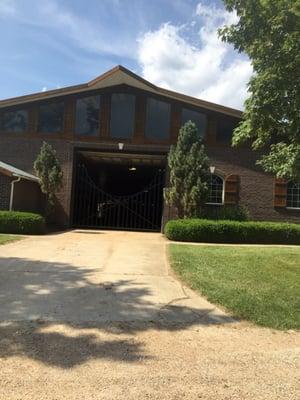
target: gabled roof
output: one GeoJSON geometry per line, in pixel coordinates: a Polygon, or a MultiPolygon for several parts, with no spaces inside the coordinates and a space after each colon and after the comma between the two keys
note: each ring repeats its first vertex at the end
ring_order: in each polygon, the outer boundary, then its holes
{"type": "Polygon", "coordinates": [[[87,83],[43,92],[2,100],[0,100],[0,108],[10,106],[22,104],[29,102],[77,93],[124,84],[131,86],[176,100],[190,104],[194,106],[218,112],[238,118],[242,118],[242,111],[209,102],[159,87],[153,84],[120,65],[119,65],[92,80],[87,83]]]}
{"type": "Polygon", "coordinates": [[[7,175],[13,177],[21,177],[19,178],[30,180],[39,183],[39,178],[22,170],[21,170],[10,165],[0,161],[0,172],[2,172],[7,175]]]}

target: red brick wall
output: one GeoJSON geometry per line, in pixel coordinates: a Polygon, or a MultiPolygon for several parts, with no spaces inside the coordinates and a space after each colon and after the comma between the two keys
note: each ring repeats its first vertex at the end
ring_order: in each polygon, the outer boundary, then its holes
{"type": "Polygon", "coordinates": [[[10,182],[11,184],[11,179],[7,176],[0,173],[0,210],[8,210],[9,208],[10,197],[11,187],[10,182]]]}
{"type": "MultiPolygon", "coordinates": [[[[35,160],[42,144],[42,140],[37,138],[7,137],[0,137],[0,160],[30,173],[34,173],[33,166],[35,160]]],[[[68,226],[69,222],[71,191],[72,172],[73,152],[73,146],[69,142],[60,140],[52,140],[47,138],[47,142],[51,144],[56,151],[64,173],[63,180],[63,186],[57,195],[58,201],[56,209],[56,215],[55,222],[63,226],[68,226]]]]}
{"type": "MultiPolygon", "coordinates": [[[[239,200],[238,205],[246,208],[250,215],[250,219],[264,221],[272,221],[300,223],[300,211],[294,210],[290,210],[283,208],[275,208],[273,205],[274,198],[273,197],[274,177],[263,172],[260,168],[256,166],[256,160],[258,155],[249,149],[241,148],[234,148],[222,146],[209,146],[207,150],[212,166],[215,166],[215,173],[220,175],[225,178],[232,174],[238,175],[240,180],[239,189],[239,200]]],[[[163,216],[164,223],[169,219],[176,218],[176,211],[165,205],[163,216]]]]}
{"type": "MultiPolygon", "coordinates": [[[[257,220],[286,221],[300,223],[300,212],[283,209],[275,209],[273,206],[273,188],[274,180],[272,176],[264,173],[254,164],[257,156],[254,152],[244,148],[234,149],[223,146],[208,146],[208,153],[211,160],[211,164],[216,167],[216,172],[226,176],[232,174],[237,174],[240,178],[239,204],[247,208],[252,219],[257,220]]],[[[56,222],[63,226],[68,226],[70,219],[71,200],[73,155],[74,147],[78,146],[96,149],[110,148],[113,144],[90,144],[57,139],[53,140],[47,139],[48,142],[55,148],[64,172],[63,186],[58,195],[58,202],[56,210],[56,222]]],[[[0,160],[22,169],[28,172],[33,172],[33,164],[42,143],[42,139],[32,138],[0,137],[0,160]]],[[[130,150],[145,149],[145,145],[138,146],[136,145],[130,150]]],[[[117,151],[117,145],[113,145],[113,151],[117,151]]],[[[167,207],[164,214],[168,214],[167,207]]],[[[151,149],[155,152],[155,146],[151,149]]]]}
{"type": "Polygon", "coordinates": [[[264,173],[259,167],[255,165],[258,155],[254,152],[248,149],[242,148],[220,147],[209,147],[208,152],[212,165],[216,165],[216,171],[224,175],[237,174],[240,178],[239,205],[243,206],[249,211],[251,219],[258,220],[283,221],[300,223],[300,212],[286,209],[274,208],[273,203],[273,196],[274,178],[272,175],[264,173]]]}
{"type": "Polygon", "coordinates": [[[44,206],[43,197],[38,183],[28,180],[22,179],[14,184],[13,209],[15,211],[22,211],[44,213],[44,206]]]}

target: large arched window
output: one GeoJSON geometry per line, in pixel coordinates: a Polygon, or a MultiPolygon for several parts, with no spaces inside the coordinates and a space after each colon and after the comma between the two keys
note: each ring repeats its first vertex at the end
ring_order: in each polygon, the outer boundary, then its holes
{"type": "Polygon", "coordinates": [[[287,187],[287,195],[286,206],[289,208],[295,208],[300,209],[300,182],[288,182],[287,187]]]}
{"type": "Polygon", "coordinates": [[[223,205],[224,201],[224,180],[220,176],[212,174],[210,178],[209,187],[209,192],[207,204],[223,205]]]}

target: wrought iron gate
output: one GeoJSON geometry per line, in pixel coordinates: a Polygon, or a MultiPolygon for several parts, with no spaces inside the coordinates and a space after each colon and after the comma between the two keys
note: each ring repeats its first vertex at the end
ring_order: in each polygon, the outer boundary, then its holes
{"type": "Polygon", "coordinates": [[[74,227],[90,228],[100,228],[123,229],[136,230],[159,231],[161,227],[161,221],[163,204],[164,170],[159,170],[149,185],[143,190],[137,193],[131,195],[121,196],[113,195],[103,190],[95,184],[89,175],[87,170],[84,164],[77,164],[76,177],[75,193],[73,209],[73,223],[74,227]]]}

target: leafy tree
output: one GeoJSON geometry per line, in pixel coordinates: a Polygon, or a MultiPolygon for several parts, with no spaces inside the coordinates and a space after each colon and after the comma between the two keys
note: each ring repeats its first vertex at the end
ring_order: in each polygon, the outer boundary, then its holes
{"type": "Polygon", "coordinates": [[[56,191],[61,187],[63,174],[58,160],[55,151],[49,143],[43,142],[42,146],[35,162],[34,163],[34,168],[38,177],[40,178],[40,184],[42,192],[46,195],[46,217],[50,216],[53,210],[56,191]]]}
{"type": "Polygon", "coordinates": [[[198,131],[195,124],[189,120],[186,124],[181,127],[178,139],[177,144],[171,147],[168,157],[168,163],[170,171],[170,187],[165,191],[165,196],[167,203],[171,206],[175,206],[177,210],[179,218],[188,218],[197,216],[200,210],[201,206],[207,198],[208,193],[209,171],[209,162],[204,146],[199,138],[198,131]]]}
{"type": "Polygon", "coordinates": [[[233,145],[237,145],[246,141],[251,141],[253,149],[262,151],[262,156],[258,162],[265,171],[273,173],[282,178],[300,178],[300,0],[224,0],[225,6],[228,11],[236,11],[239,18],[238,23],[222,28],[219,33],[223,40],[232,44],[240,52],[245,52],[249,57],[253,65],[254,73],[248,85],[250,96],[245,103],[244,121],[234,130],[233,145]]]}

